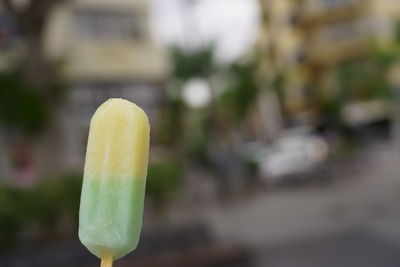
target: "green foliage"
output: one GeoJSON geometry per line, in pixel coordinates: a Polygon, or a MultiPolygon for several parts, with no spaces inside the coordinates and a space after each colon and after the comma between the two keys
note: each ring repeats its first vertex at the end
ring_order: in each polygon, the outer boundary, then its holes
{"type": "Polygon", "coordinates": [[[398,51],[388,50],[384,50],[374,49],[371,54],[370,57],[370,63],[372,63],[383,70],[386,70],[399,60],[399,55],[397,55],[398,51]]]}
{"type": "Polygon", "coordinates": [[[389,82],[388,82],[385,74],[387,70],[386,66],[390,63],[389,59],[377,56],[366,59],[365,61],[350,64],[346,64],[341,67],[338,72],[339,82],[341,90],[341,94],[343,95],[343,100],[369,100],[379,98],[391,98],[391,90],[389,82]]]}
{"type": "Polygon", "coordinates": [[[258,86],[256,80],[256,71],[257,65],[254,63],[241,64],[235,63],[228,70],[228,76],[231,80],[223,95],[221,97],[221,104],[228,108],[234,117],[234,120],[239,121],[245,117],[249,108],[253,103],[259,91],[258,86]]]}
{"type": "Polygon", "coordinates": [[[8,248],[13,245],[17,244],[20,232],[25,227],[35,222],[39,225],[41,231],[46,232],[54,230],[58,219],[64,214],[70,214],[77,223],[82,177],[80,174],[69,174],[61,177],[45,180],[33,188],[27,189],[19,189],[4,185],[0,186],[0,248],[8,248]]]}
{"type": "Polygon", "coordinates": [[[179,134],[183,132],[183,125],[185,114],[185,106],[181,98],[182,88],[186,81],[192,78],[199,77],[206,77],[212,73],[215,69],[214,62],[213,46],[210,46],[196,50],[186,51],[178,47],[172,47],[171,52],[173,71],[173,78],[167,90],[167,102],[161,115],[162,117],[159,124],[155,141],[161,143],[168,145],[179,145],[182,141],[182,136],[179,134]]]}
{"type": "MultiPolygon", "coordinates": [[[[21,232],[28,226],[33,224],[38,225],[42,234],[50,233],[57,234],[57,224],[64,215],[68,215],[76,224],[77,227],[82,179],[82,174],[69,174],[44,180],[39,184],[32,188],[24,189],[16,188],[5,185],[0,185],[0,249],[9,249],[18,244],[21,232]]],[[[160,202],[172,195],[178,190],[182,182],[183,170],[178,160],[167,160],[149,166],[146,194],[150,197],[160,202]]]]}
{"type": "Polygon", "coordinates": [[[212,114],[207,110],[205,111],[193,113],[190,117],[191,122],[190,131],[186,136],[185,150],[186,154],[185,155],[202,163],[207,163],[208,159],[207,150],[210,139],[210,135],[212,134],[210,130],[212,119],[211,121],[212,114]]]}
{"type": "Polygon", "coordinates": [[[318,108],[321,113],[324,120],[332,127],[338,130],[342,129],[344,125],[341,112],[343,107],[344,102],[343,99],[341,99],[340,95],[336,95],[336,96],[328,98],[323,98],[318,101],[319,105],[318,108]]]}
{"type": "Polygon", "coordinates": [[[146,189],[146,194],[150,197],[157,201],[162,201],[177,192],[177,191],[182,183],[183,177],[183,169],[179,161],[174,159],[169,159],[158,163],[154,163],[149,166],[146,189]]]}
{"type": "Polygon", "coordinates": [[[183,80],[187,80],[193,77],[197,77],[206,76],[210,74],[213,70],[214,63],[213,59],[214,57],[213,50],[214,50],[213,46],[208,46],[206,48],[188,52],[181,49],[177,47],[173,47],[171,51],[172,55],[173,69],[174,77],[183,80]]]}
{"type": "Polygon", "coordinates": [[[35,206],[30,208],[36,209],[35,214],[31,214],[35,220],[39,221],[41,225],[45,225],[46,227],[50,227],[54,225],[59,217],[63,212],[71,212],[77,219],[78,215],[78,209],[79,205],[82,180],[82,175],[70,174],[69,175],[54,179],[49,180],[42,183],[36,188],[31,193],[30,199],[34,200],[35,206]]]}
{"type": "Polygon", "coordinates": [[[256,77],[257,67],[257,62],[236,63],[226,66],[217,65],[214,61],[213,47],[211,46],[202,49],[191,51],[184,51],[176,47],[172,49],[173,67],[173,78],[167,96],[170,97],[161,121],[160,134],[156,140],[162,140],[164,144],[173,145],[182,149],[179,150],[195,161],[207,163],[207,149],[210,145],[211,135],[216,133],[216,129],[221,133],[231,130],[232,126],[236,126],[242,122],[246,117],[258,94],[259,90],[256,77]],[[208,108],[188,110],[182,101],[181,96],[182,88],[186,81],[194,78],[201,78],[209,81],[213,94],[213,98],[208,108]]]}
{"type": "Polygon", "coordinates": [[[161,114],[162,118],[158,126],[156,133],[155,141],[163,144],[170,145],[176,144],[181,141],[181,137],[179,134],[181,133],[183,116],[183,111],[184,105],[181,99],[171,99],[167,104],[165,108],[165,112],[161,114]]]}
{"type": "Polygon", "coordinates": [[[4,73],[0,74],[0,123],[7,127],[17,128],[30,133],[39,131],[44,126],[48,116],[48,112],[46,107],[46,103],[42,96],[32,87],[27,84],[19,73],[15,72],[8,73],[4,73]]]}
{"type": "Polygon", "coordinates": [[[272,84],[271,88],[276,91],[275,92],[279,101],[282,114],[284,115],[286,114],[285,105],[285,93],[284,89],[286,81],[286,78],[284,73],[278,73],[275,77],[272,82],[272,84]]]}
{"type": "Polygon", "coordinates": [[[317,105],[324,119],[332,126],[337,129],[341,129],[344,125],[342,114],[342,110],[345,104],[352,101],[367,101],[377,99],[390,99],[392,96],[391,86],[387,78],[387,73],[392,65],[397,59],[392,53],[376,49],[371,51],[364,59],[354,62],[350,62],[344,63],[337,68],[337,77],[338,89],[336,93],[328,97],[318,98],[317,105]]]}
{"type": "Polygon", "coordinates": [[[397,44],[400,44],[400,22],[399,20],[396,24],[395,35],[395,40],[397,44]]]}
{"type": "Polygon", "coordinates": [[[20,205],[19,205],[22,198],[22,193],[16,190],[10,189],[11,188],[0,187],[0,248],[12,247],[16,244],[18,233],[23,223],[24,219],[24,215],[19,209],[20,205]]]}

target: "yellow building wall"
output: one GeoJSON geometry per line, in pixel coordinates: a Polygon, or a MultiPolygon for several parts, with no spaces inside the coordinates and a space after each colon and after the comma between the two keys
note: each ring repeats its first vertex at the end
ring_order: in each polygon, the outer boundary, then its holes
{"type": "MultiPolygon", "coordinates": [[[[314,20],[310,23],[303,25],[309,40],[308,53],[310,61],[317,64],[328,65],[336,64],[344,60],[353,58],[361,55],[371,48],[371,40],[375,40],[380,45],[389,44],[393,37],[395,25],[400,9],[400,2],[391,0],[348,0],[348,7],[344,3],[341,8],[332,9],[327,13],[328,7],[320,9],[319,13],[315,12],[314,16],[319,16],[320,18],[314,20]],[[344,12],[351,7],[352,12],[344,12]]],[[[309,0],[305,3],[323,3],[325,1],[318,0],[309,0]]],[[[305,16],[306,21],[310,16],[305,16]]],[[[304,8],[308,9],[307,4],[304,8]]]]}
{"type": "Polygon", "coordinates": [[[91,80],[99,81],[104,80],[163,80],[168,74],[169,70],[167,53],[164,49],[155,45],[150,32],[147,1],[143,0],[139,1],[119,0],[108,1],[102,0],[79,0],[68,2],[56,8],[53,13],[47,30],[46,41],[46,50],[50,58],[60,61],[62,71],[67,80],[74,81],[80,81],[91,80]],[[141,28],[141,35],[139,40],[125,38],[117,39],[103,39],[99,40],[91,38],[86,38],[79,34],[79,26],[76,21],[76,12],[80,10],[90,10],[130,14],[137,17],[141,28]]]}
{"type": "Polygon", "coordinates": [[[302,108],[307,106],[307,100],[304,94],[304,86],[313,85],[324,90],[321,94],[329,96],[335,92],[337,85],[334,81],[336,77],[335,70],[338,64],[361,57],[371,49],[372,40],[378,40],[380,44],[389,44],[394,35],[394,27],[397,21],[400,21],[400,0],[348,0],[339,1],[307,0],[300,1],[292,0],[264,0],[266,4],[265,10],[267,23],[264,23],[263,36],[263,41],[273,47],[266,55],[262,66],[273,67],[277,75],[282,71],[286,74],[285,94],[287,98],[283,104],[287,110],[292,111],[296,115],[302,108]],[[292,15],[298,15],[297,22],[292,24],[286,23],[292,15]],[[300,55],[304,54],[304,60],[296,62],[293,57],[300,55]]]}

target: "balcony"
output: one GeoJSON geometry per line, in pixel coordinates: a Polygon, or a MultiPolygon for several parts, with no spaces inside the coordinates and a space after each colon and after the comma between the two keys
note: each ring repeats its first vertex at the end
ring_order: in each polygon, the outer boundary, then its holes
{"type": "Polygon", "coordinates": [[[47,39],[49,53],[52,57],[65,59],[64,70],[67,79],[71,81],[125,81],[129,80],[158,81],[165,79],[168,69],[168,64],[165,52],[153,44],[148,29],[146,15],[141,13],[139,9],[124,9],[120,6],[112,7],[83,7],[79,7],[59,11],[61,13],[51,25],[47,39]]]}
{"type": "Polygon", "coordinates": [[[364,11],[367,1],[363,0],[306,0],[303,4],[299,13],[300,21],[302,24],[312,26],[319,23],[323,23],[327,21],[332,21],[344,19],[360,15],[364,11]]]}
{"type": "Polygon", "coordinates": [[[90,43],[81,43],[73,47],[70,52],[70,56],[66,67],[67,77],[74,80],[130,80],[139,78],[143,80],[161,80],[166,76],[167,68],[166,59],[162,52],[151,45],[137,45],[129,43],[119,42],[113,42],[109,43],[98,44],[90,43]]]}
{"type": "Polygon", "coordinates": [[[310,33],[310,44],[306,52],[308,61],[319,65],[334,64],[346,59],[356,58],[366,52],[370,47],[370,41],[374,39],[381,41],[390,40],[390,25],[387,21],[380,19],[373,19],[370,18],[366,19],[337,23],[322,27],[315,31],[310,33]]]}
{"type": "Polygon", "coordinates": [[[308,61],[320,65],[324,65],[335,64],[343,60],[356,57],[364,53],[368,48],[368,40],[372,33],[367,29],[362,21],[346,23],[340,23],[324,27],[313,33],[310,38],[310,44],[306,52],[308,61]]]}

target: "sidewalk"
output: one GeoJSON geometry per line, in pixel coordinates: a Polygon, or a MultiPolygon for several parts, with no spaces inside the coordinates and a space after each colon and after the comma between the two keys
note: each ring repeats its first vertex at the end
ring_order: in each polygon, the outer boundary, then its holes
{"type": "MultiPolygon", "coordinates": [[[[339,172],[343,177],[330,187],[316,187],[278,192],[261,195],[244,203],[239,203],[224,207],[209,208],[205,217],[215,234],[222,240],[232,242],[242,242],[254,247],[258,251],[269,251],[280,247],[282,255],[291,255],[283,252],[293,250],[292,244],[302,245],[307,255],[307,244],[324,242],[328,244],[321,251],[327,251],[346,244],[365,242],[366,251],[396,252],[396,257],[392,260],[400,266],[400,165],[397,161],[398,157],[391,148],[390,144],[381,144],[370,147],[361,153],[356,168],[350,168],[339,172]]],[[[271,266],[298,266],[321,266],[312,264],[312,259],[306,265],[267,265],[271,266]]],[[[388,259],[388,255],[377,252],[375,256],[381,260],[388,259]]],[[[371,266],[395,266],[393,265],[367,265],[371,266]]],[[[350,266],[363,266],[355,264],[350,266]]]]}

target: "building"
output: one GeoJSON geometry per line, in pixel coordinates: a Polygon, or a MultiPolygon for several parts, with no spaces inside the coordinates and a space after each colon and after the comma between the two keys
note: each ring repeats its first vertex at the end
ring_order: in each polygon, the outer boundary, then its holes
{"type": "Polygon", "coordinates": [[[297,26],[298,20],[298,12],[301,2],[290,0],[260,0],[260,5],[262,9],[262,26],[258,46],[260,51],[262,51],[262,59],[260,75],[265,78],[264,82],[266,82],[274,88],[281,102],[283,113],[294,113],[305,105],[307,101],[304,95],[305,86],[306,84],[304,71],[307,70],[303,67],[304,53],[304,32],[297,26]]]}
{"type": "Polygon", "coordinates": [[[338,67],[344,63],[362,59],[371,48],[372,44],[384,47],[392,42],[400,13],[400,2],[393,0],[260,0],[263,11],[263,26],[259,44],[263,47],[263,72],[270,74],[272,80],[279,75],[284,76],[284,86],[282,94],[285,96],[283,105],[289,116],[296,116],[303,113],[312,112],[313,96],[317,95],[332,94],[337,88],[335,81],[338,67]],[[316,88],[324,88],[316,93],[316,88]]]}
{"type": "MultiPolygon", "coordinates": [[[[55,114],[61,123],[58,147],[46,151],[38,152],[42,160],[37,163],[38,174],[71,169],[82,169],[86,140],[91,116],[99,105],[107,99],[113,97],[121,97],[133,101],[145,109],[152,121],[156,118],[157,108],[162,97],[162,89],[169,71],[167,53],[161,48],[156,46],[152,39],[149,22],[150,13],[148,0],[79,0],[75,1],[66,1],[56,7],[52,13],[46,32],[45,43],[45,54],[55,62],[59,62],[60,71],[66,85],[64,106],[60,109],[59,114],[55,114]],[[49,152],[58,154],[53,156],[58,161],[53,164],[48,164],[52,157],[49,152]]],[[[1,41],[1,26],[6,25],[0,18],[0,43],[1,41]]],[[[14,52],[19,45],[13,44],[14,52]]],[[[45,145],[38,144],[39,149],[45,145]]],[[[2,57],[9,56],[10,52],[2,57]]]]}

